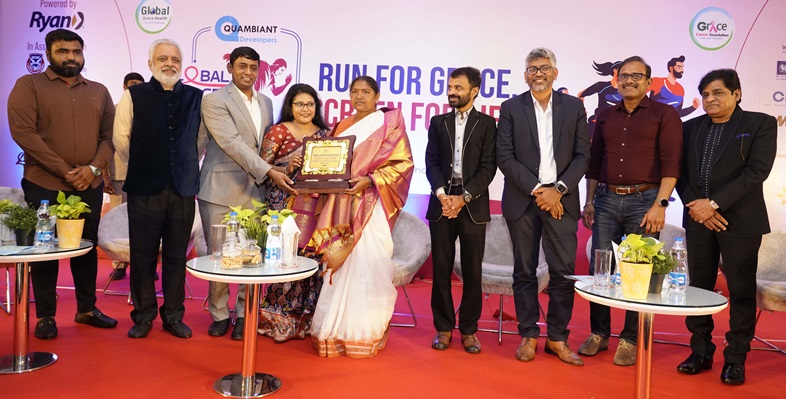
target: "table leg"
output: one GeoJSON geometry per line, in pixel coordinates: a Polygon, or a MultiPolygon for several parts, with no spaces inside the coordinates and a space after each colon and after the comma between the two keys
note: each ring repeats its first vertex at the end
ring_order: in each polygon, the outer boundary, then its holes
{"type": "Polygon", "coordinates": [[[650,399],[651,372],[653,335],[652,325],[653,313],[639,312],[639,332],[637,342],[637,356],[634,399],[650,399]]]}
{"type": "Polygon", "coordinates": [[[4,356],[0,360],[0,374],[16,374],[33,371],[53,364],[58,359],[56,354],[45,352],[28,352],[29,318],[29,268],[26,262],[16,262],[15,279],[15,302],[14,329],[13,354],[4,356]]]}
{"type": "Polygon", "coordinates": [[[244,313],[245,319],[241,373],[235,373],[224,376],[215,382],[214,389],[217,393],[225,397],[242,398],[255,398],[269,395],[281,388],[281,381],[273,375],[255,372],[258,315],[259,309],[260,292],[261,288],[259,284],[246,284],[246,304],[244,313]]]}

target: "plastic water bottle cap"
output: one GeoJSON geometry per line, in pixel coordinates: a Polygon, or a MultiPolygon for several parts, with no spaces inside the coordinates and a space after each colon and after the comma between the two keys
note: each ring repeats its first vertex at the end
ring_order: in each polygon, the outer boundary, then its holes
{"type": "Polygon", "coordinates": [[[41,204],[47,204],[48,206],[49,202],[49,201],[45,199],[41,201],[41,204]]]}
{"type": "Polygon", "coordinates": [[[233,211],[231,212],[230,213],[230,217],[234,217],[232,216],[236,217],[237,215],[237,213],[233,211]]]}
{"type": "Polygon", "coordinates": [[[683,238],[681,237],[677,237],[673,240],[675,240],[675,242],[682,242],[683,240],[683,238]]]}
{"type": "Polygon", "coordinates": [[[277,222],[278,218],[278,215],[272,215],[272,220],[276,220],[277,222]]]}

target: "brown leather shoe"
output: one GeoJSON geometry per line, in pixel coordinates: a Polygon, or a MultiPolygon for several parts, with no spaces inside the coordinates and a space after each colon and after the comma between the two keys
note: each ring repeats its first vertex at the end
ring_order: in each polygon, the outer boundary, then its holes
{"type": "Polygon", "coordinates": [[[630,342],[623,339],[620,339],[615,355],[613,362],[613,364],[621,366],[631,366],[636,364],[637,352],[637,346],[630,342]]]}
{"type": "Polygon", "coordinates": [[[522,339],[522,340],[519,346],[516,351],[516,357],[519,361],[528,362],[534,359],[537,348],[537,338],[532,338],[526,337],[522,339]]]}
{"type": "Polygon", "coordinates": [[[463,346],[465,351],[472,354],[477,354],[481,352],[481,345],[475,334],[467,335],[462,334],[461,339],[463,346]]]}
{"type": "Polygon", "coordinates": [[[609,337],[603,337],[597,334],[592,333],[582,344],[578,349],[578,353],[582,355],[590,356],[594,356],[599,352],[608,350],[609,341],[609,337]]]}
{"type": "Polygon", "coordinates": [[[583,366],[584,364],[583,360],[575,353],[570,349],[566,341],[552,341],[547,338],[545,349],[546,353],[555,355],[559,357],[559,359],[566,363],[577,366],[583,366]]]}
{"type": "Polygon", "coordinates": [[[449,346],[452,336],[451,330],[446,332],[438,332],[434,338],[432,342],[432,348],[438,350],[446,350],[449,346]]]}

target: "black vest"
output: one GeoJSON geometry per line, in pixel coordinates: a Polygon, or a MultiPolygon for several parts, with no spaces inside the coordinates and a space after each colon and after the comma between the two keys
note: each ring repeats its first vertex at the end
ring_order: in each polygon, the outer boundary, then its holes
{"type": "Polygon", "coordinates": [[[172,91],[165,91],[159,82],[152,78],[150,82],[132,86],[128,88],[133,104],[133,121],[131,131],[128,170],[126,181],[123,189],[130,194],[143,195],[152,195],[160,193],[169,183],[179,195],[192,197],[198,193],[199,183],[199,156],[197,148],[197,140],[201,119],[201,104],[203,92],[196,88],[177,82],[172,91]]]}

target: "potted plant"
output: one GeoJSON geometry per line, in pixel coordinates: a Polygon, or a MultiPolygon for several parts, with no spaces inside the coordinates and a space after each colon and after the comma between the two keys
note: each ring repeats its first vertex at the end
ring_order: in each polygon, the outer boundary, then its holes
{"type": "MultiPolygon", "coordinates": [[[[253,239],[260,248],[264,252],[267,236],[267,228],[272,219],[272,215],[278,215],[280,224],[284,219],[295,215],[294,211],[287,209],[279,210],[268,209],[267,205],[258,201],[252,199],[252,204],[253,208],[244,208],[241,206],[230,206],[231,211],[236,212],[240,226],[245,232],[245,239],[253,239]]],[[[222,222],[225,223],[229,220],[229,213],[227,213],[222,222]]]]}
{"type": "Polygon", "coordinates": [[[660,294],[662,290],[663,285],[666,275],[668,275],[677,263],[670,253],[664,251],[665,247],[662,247],[659,254],[663,256],[653,258],[653,266],[649,289],[649,293],[653,293],[660,294]]]}
{"type": "Polygon", "coordinates": [[[74,195],[65,196],[63,192],[59,190],[57,198],[57,204],[51,205],[48,209],[50,213],[57,216],[57,220],[56,224],[57,228],[58,244],[59,248],[79,248],[85,221],[80,217],[84,213],[92,212],[87,203],[81,201],[81,197],[74,195]]]}
{"type": "Polygon", "coordinates": [[[16,239],[16,244],[22,246],[30,246],[34,244],[34,238],[35,228],[38,220],[36,210],[30,207],[13,204],[9,205],[5,204],[4,207],[9,214],[3,219],[2,223],[9,228],[15,231],[16,239]]]}
{"type": "Polygon", "coordinates": [[[620,256],[620,271],[622,283],[622,292],[624,297],[635,299],[646,299],[649,289],[649,285],[652,273],[654,259],[658,259],[662,260],[666,257],[660,252],[664,244],[653,238],[649,237],[643,237],[637,234],[628,234],[619,246],[620,256]]]}

